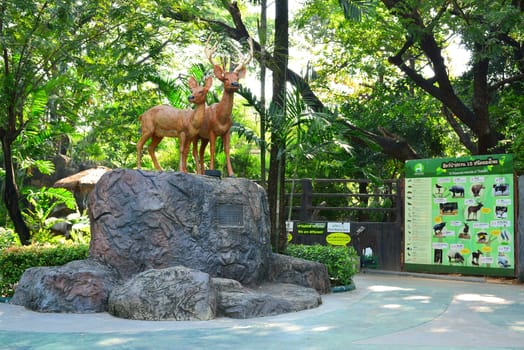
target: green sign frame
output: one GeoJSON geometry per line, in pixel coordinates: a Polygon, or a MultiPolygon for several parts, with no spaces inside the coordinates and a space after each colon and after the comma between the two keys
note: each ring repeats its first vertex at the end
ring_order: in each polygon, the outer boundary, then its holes
{"type": "Polygon", "coordinates": [[[455,273],[470,275],[515,276],[515,184],[513,170],[513,158],[511,154],[501,154],[450,158],[426,159],[406,161],[404,233],[404,270],[416,272],[455,273]]]}

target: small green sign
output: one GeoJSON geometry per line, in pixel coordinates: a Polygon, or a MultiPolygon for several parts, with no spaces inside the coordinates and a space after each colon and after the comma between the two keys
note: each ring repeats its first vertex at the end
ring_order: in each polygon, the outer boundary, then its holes
{"type": "Polygon", "coordinates": [[[351,240],[351,236],[345,233],[332,233],[327,236],[326,237],[326,242],[332,245],[339,246],[346,246],[351,240]]]}
{"type": "Polygon", "coordinates": [[[320,223],[297,223],[297,234],[302,235],[322,235],[325,233],[326,229],[326,224],[327,223],[324,222],[320,223]]]}

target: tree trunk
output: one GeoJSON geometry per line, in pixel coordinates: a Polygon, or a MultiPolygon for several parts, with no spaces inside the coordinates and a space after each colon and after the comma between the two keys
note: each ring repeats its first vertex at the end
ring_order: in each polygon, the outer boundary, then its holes
{"type": "MultiPolygon", "coordinates": [[[[282,133],[275,129],[280,123],[273,122],[271,136],[270,164],[268,182],[268,198],[270,210],[272,243],[275,251],[279,252],[285,249],[287,241],[287,236],[285,222],[285,152],[286,148],[285,141],[285,137],[281,137],[282,133]]],[[[275,5],[275,44],[274,53],[277,69],[273,70],[273,92],[272,100],[274,105],[278,106],[282,113],[282,118],[285,118],[286,77],[288,57],[289,42],[288,35],[288,0],[276,0],[275,5]]]]}
{"type": "MultiPolygon", "coordinates": [[[[481,59],[474,63],[473,68],[473,110],[476,116],[477,132],[478,139],[477,146],[477,154],[488,154],[493,147],[495,147],[498,141],[491,130],[490,124],[489,107],[490,97],[488,81],[489,67],[489,59],[481,59]]],[[[477,51],[481,52],[483,51],[480,47],[477,51]]],[[[477,53],[477,56],[481,57],[481,53],[477,53]]]]}
{"type": "Polygon", "coordinates": [[[27,246],[31,243],[30,239],[31,237],[29,229],[23,219],[19,203],[19,193],[14,174],[14,166],[12,160],[12,156],[11,143],[6,135],[2,135],[2,147],[4,159],[5,174],[4,204],[5,203],[9,216],[13,223],[15,230],[19,237],[22,244],[27,246]]]}
{"type": "Polygon", "coordinates": [[[258,29],[261,49],[260,77],[261,83],[261,94],[260,101],[262,106],[264,107],[260,116],[260,137],[262,141],[260,145],[260,155],[261,165],[260,170],[261,186],[266,187],[267,174],[266,173],[266,142],[265,144],[266,136],[266,95],[265,91],[266,87],[266,65],[264,61],[267,41],[267,0],[262,0],[260,5],[261,7],[261,18],[260,25],[258,29]]]}

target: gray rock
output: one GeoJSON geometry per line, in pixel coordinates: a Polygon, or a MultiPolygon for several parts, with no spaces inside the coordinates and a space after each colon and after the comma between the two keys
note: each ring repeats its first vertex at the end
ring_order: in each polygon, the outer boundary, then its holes
{"type": "Polygon", "coordinates": [[[15,294],[11,300],[11,304],[22,305],[32,310],[43,312],[61,312],[84,313],[101,312],[106,311],[109,294],[117,282],[117,273],[110,267],[91,260],[79,260],[57,267],[35,267],[26,270],[19,281],[15,294]]]}
{"type": "Polygon", "coordinates": [[[268,207],[264,189],[251,181],[238,178],[218,178],[173,172],[152,172],[118,169],[104,175],[90,195],[89,202],[91,221],[91,236],[90,257],[115,267],[124,279],[150,269],[160,269],[172,266],[182,265],[208,273],[213,277],[223,277],[237,280],[246,285],[255,285],[267,279],[268,260],[271,254],[268,207]]]}
{"type": "Polygon", "coordinates": [[[217,307],[217,315],[219,316],[243,319],[257,317],[268,316],[314,308],[319,306],[322,302],[319,294],[315,289],[289,284],[284,284],[272,283],[264,284],[255,288],[246,288],[240,285],[223,280],[212,279],[218,292],[217,307]]]}
{"type": "Polygon", "coordinates": [[[268,280],[275,282],[296,284],[302,286],[313,288],[322,294],[330,293],[331,289],[329,277],[326,266],[323,264],[279,254],[273,254],[270,263],[268,280]]]}
{"type": "Polygon", "coordinates": [[[128,319],[145,320],[209,320],[215,318],[216,296],[210,276],[206,273],[180,266],[157,270],[149,270],[136,275],[120,286],[115,288],[111,293],[108,304],[108,311],[115,316],[128,319]]]}

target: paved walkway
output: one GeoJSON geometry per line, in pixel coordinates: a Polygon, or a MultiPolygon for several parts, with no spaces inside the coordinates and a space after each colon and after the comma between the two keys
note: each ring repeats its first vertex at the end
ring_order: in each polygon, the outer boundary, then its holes
{"type": "Polygon", "coordinates": [[[195,322],[177,321],[138,321],[119,319],[106,314],[46,314],[31,312],[19,306],[0,304],[0,349],[203,349],[379,349],[524,349],[524,284],[514,284],[415,277],[408,275],[369,273],[355,275],[356,291],[323,295],[323,305],[316,309],[276,316],[244,320],[222,318],[210,321],[195,322]]]}

